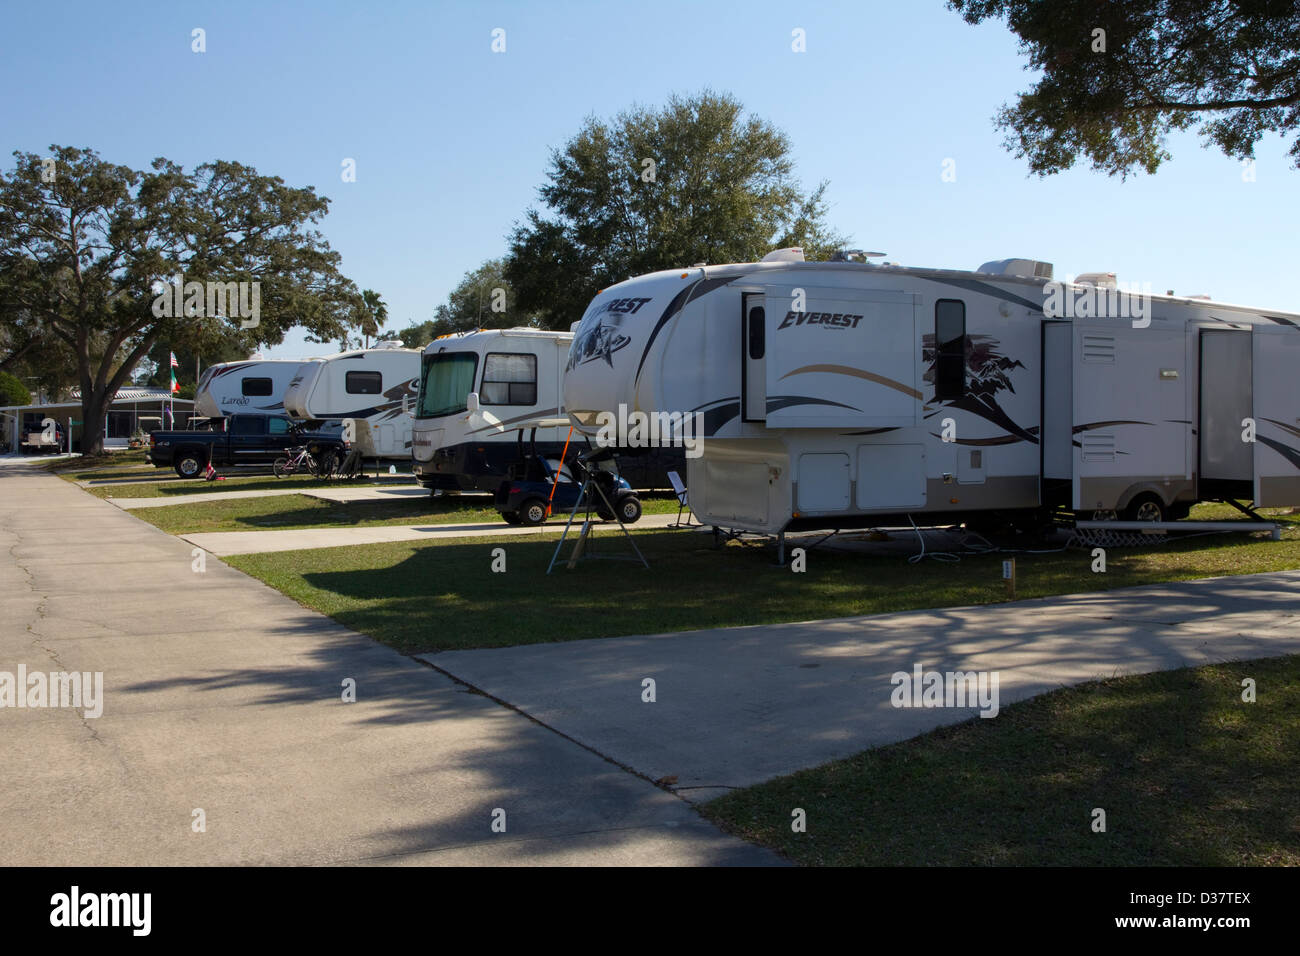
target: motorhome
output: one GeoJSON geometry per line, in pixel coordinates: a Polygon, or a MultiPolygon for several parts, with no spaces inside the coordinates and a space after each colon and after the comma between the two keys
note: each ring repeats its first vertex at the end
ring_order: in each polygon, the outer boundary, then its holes
{"type": "MultiPolygon", "coordinates": [[[[424,349],[412,436],[413,470],[421,482],[432,490],[495,491],[519,456],[518,431],[522,425],[563,415],[560,403],[561,382],[573,333],[524,327],[457,333],[437,338],[424,349]]],[[[665,471],[681,461],[680,453],[626,455],[619,463],[619,472],[636,488],[669,487],[665,471]]],[[[561,458],[570,429],[545,424],[535,430],[528,428],[529,445],[548,460],[561,458]]],[[[587,444],[579,434],[570,447],[570,457],[587,444]]]]}
{"type": "Polygon", "coordinates": [[[253,359],[247,361],[220,363],[208,367],[200,376],[195,397],[195,410],[200,415],[213,418],[234,414],[255,414],[278,415],[284,414],[283,395],[303,362],[296,360],[273,360],[253,359]]]}
{"type": "Polygon", "coordinates": [[[292,417],[303,420],[353,422],[353,440],[365,458],[406,459],[411,456],[412,416],[418,391],[421,354],[419,350],[402,348],[399,343],[383,342],[369,349],[348,351],[302,363],[283,393],[284,410],[292,417]]]}
{"type": "MultiPolygon", "coordinates": [[[[419,480],[431,490],[470,490],[495,491],[518,456],[516,431],[520,423],[559,416],[560,379],[573,333],[526,328],[510,328],[457,333],[436,338],[424,349],[412,435],[413,470],[419,480]]],[[[548,458],[557,458],[563,449],[567,428],[552,426],[536,429],[537,452],[548,458]]]]}
{"type": "Polygon", "coordinates": [[[1112,273],[1094,273],[1070,283],[1054,282],[1051,264],[1028,259],[998,260],[967,271],[845,261],[806,262],[798,249],[780,250],[757,263],[683,268],[633,278],[600,292],[583,315],[567,363],[562,396],[571,421],[593,438],[613,416],[635,412],[689,415],[702,427],[702,455],[687,460],[690,504],[701,521],[719,527],[757,532],[988,519],[999,514],[1039,521],[1058,515],[1157,521],[1183,518],[1198,500],[1252,501],[1255,506],[1300,506],[1300,315],[1193,298],[1122,291],[1112,273]]]}

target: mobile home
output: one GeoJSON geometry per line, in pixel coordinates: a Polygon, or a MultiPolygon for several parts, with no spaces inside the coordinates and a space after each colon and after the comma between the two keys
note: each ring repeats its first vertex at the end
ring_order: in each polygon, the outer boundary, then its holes
{"type": "MultiPolygon", "coordinates": [[[[519,455],[517,430],[522,423],[564,415],[560,402],[562,375],[574,333],[526,328],[511,328],[459,333],[434,339],[424,350],[412,440],[413,469],[420,481],[430,489],[495,491],[519,455]]],[[[669,487],[665,470],[681,466],[681,451],[625,456],[619,463],[619,472],[635,488],[669,487]]],[[[557,459],[563,454],[569,428],[546,426],[536,429],[536,452],[549,459],[557,459]]],[[[579,433],[570,449],[570,456],[586,446],[579,433]]]]}
{"type": "Polygon", "coordinates": [[[698,415],[703,453],[687,462],[691,506],[705,524],[756,532],[967,520],[997,512],[1038,521],[1068,509],[1079,516],[1178,520],[1200,499],[1251,500],[1257,506],[1300,505],[1300,391],[1293,380],[1300,363],[1300,315],[1187,298],[1121,292],[1111,274],[1091,274],[1087,282],[1054,283],[1051,264],[1021,258],[987,263],[974,272],[840,261],[807,263],[799,250],[782,250],[757,263],[679,269],[642,276],[605,289],[591,304],[578,327],[564,378],[564,403],[574,424],[596,436],[604,417],[622,409],[698,415]]]}
{"type": "Polygon", "coordinates": [[[398,343],[383,343],[370,349],[349,351],[302,363],[283,393],[284,410],[293,418],[322,421],[354,420],[355,441],[362,455],[368,458],[407,459],[411,453],[411,422],[417,394],[421,354],[419,350],[402,348],[398,343]]]}
{"type": "Polygon", "coordinates": [[[254,360],[214,364],[205,370],[199,380],[194,401],[197,414],[212,418],[233,414],[256,414],[277,415],[284,414],[283,395],[303,362],[296,360],[254,360]]]}

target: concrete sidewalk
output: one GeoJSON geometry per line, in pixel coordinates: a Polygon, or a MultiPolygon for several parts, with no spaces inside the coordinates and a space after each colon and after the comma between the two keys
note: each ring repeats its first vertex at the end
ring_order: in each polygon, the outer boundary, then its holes
{"type": "Polygon", "coordinates": [[[894,708],[892,674],[902,671],[996,671],[999,675],[1000,705],[1091,679],[1216,662],[1300,653],[1300,570],[1110,591],[998,605],[921,611],[845,619],[423,655],[431,664],[652,779],[675,774],[682,795],[699,799],[846,756],[972,717],[973,709],[894,708]],[[643,679],[655,679],[657,702],[641,701],[643,679]]]}
{"type": "MultiPolygon", "coordinates": [[[[531,528],[507,525],[503,522],[439,525],[435,524],[372,526],[344,528],[320,528],[239,532],[212,532],[183,535],[182,539],[212,554],[220,556],[301,550],[414,540],[428,541],[478,536],[528,536],[563,530],[567,516],[554,516],[544,526],[531,528]]],[[[628,526],[630,531],[664,528],[676,522],[676,515],[645,515],[634,525],[628,526]]],[[[607,534],[618,529],[617,523],[599,521],[595,526],[607,534]]],[[[575,522],[571,535],[580,530],[580,523],[575,522]]]]}
{"type": "Polygon", "coordinates": [[[103,672],[104,712],[97,720],[73,708],[0,708],[0,865],[311,864],[366,862],[438,864],[696,864],[777,862],[773,855],[720,833],[681,800],[505,707],[459,686],[436,671],[346,629],[209,557],[202,574],[193,570],[193,548],[55,477],[6,459],[0,472],[0,672],[103,672]],[[355,682],[356,703],[341,702],[344,682],[355,682]],[[505,811],[506,833],[492,832],[496,809],[505,811]],[[200,809],[207,825],[203,833],[192,828],[200,809]]]}

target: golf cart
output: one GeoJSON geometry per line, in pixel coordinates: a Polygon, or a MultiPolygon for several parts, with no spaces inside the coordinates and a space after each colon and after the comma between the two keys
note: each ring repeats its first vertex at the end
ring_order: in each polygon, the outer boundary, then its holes
{"type": "Polygon", "coordinates": [[[642,514],[642,504],[626,480],[616,474],[612,449],[596,449],[577,456],[567,462],[546,459],[536,451],[536,426],[533,426],[525,448],[524,427],[518,430],[519,461],[509,467],[506,480],[502,481],[494,495],[494,504],[506,522],[513,525],[536,526],[543,524],[551,512],[569,513],[578,505],[586,480],[591,479],[588,505],[605,521],[620,520],[625,524],[635,523],[642,514]]]}

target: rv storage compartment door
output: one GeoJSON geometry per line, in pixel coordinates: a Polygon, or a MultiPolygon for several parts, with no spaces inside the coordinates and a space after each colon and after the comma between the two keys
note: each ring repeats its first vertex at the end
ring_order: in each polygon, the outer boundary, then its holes
{"type": "Polygon", "coordinates": [[[1256,440],[1253,446],[1255,484],[1254,503],[1257,507],[1300,506],[1300,389],[1295,381],[1300,367],[1300,329],[1289,326],[1266,327],[1258,326],[1253,329],[1254,413],[1256,440]]]}
{"type": "Polygon", "coordinates": [[[805,513],[839,512],[849,509],[850,491],[850,466],[849,455],[845,453],[806,453],[799,456],[798,465],[796,501],[798,512],[805,513]]]}
{"type": "Polygon", "coordinates": [[[925,506],[927,499],[926,467],[924,446],[920,444],[863,444],[858,447],[857,508],[864,511],[920,508],[925,506]]]}
{"type": "Polygon", "coordinates": [[[1189,479],[1187,452],[1190,425],[1186,400],[1186,340],[1183,328],[1172,329],[1155,323],[1146,328],[1133,328],[1128,320],[1108,319],[1085,322],[1074,320],[1073,433],[1077,441],[1073,490],[1075,510],[1116,510],[1126,494],[1135,484],[1171,485],[1189,479]]]}
{"type": "Polygon", "coordinates": [[[909,293],[785,286],[766,289],[766,426],[776,428],[905,427],[917,425],[922,395],[918,388],[917,297],[909,293]]]}

